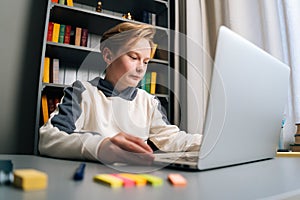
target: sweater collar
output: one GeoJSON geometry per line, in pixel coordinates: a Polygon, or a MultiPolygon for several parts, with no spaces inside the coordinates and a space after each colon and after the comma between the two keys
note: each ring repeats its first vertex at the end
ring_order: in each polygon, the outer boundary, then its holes
{"type": "Polygon", "coordinates": [[[118,97],[122,98],[126,100],[133,100],[137,94],[138,89],[134,87],[128,87],[120,92],[114,89],[114,86],[108,81],[99,77],[98,77],[89,82],[93,85],[96,86],[97,86],[98,90],[101,90],[107,98],[108,97],[118,97]]]}

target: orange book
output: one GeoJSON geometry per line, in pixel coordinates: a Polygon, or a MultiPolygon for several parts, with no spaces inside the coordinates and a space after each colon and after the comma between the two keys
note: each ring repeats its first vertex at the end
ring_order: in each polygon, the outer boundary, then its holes
{"type": "Polygon", "coordinates": [[[58,0],[50,0],[54,3],[58,3],[58,0]]]}
{"type": "Polygon", "coordinates": [[[43,122],[46,123],[48,121],[49,117],[48,107],[48,103],[46,94],[43,94],[42,97],[42,110],[43,122]]]}
{"type": "Polygon", "coordinates": [[[82,28],[78,27],[76,27],[75,34],[75,44],[76,46],[80,46],[81,42],[81,40],[82,28]]]}
{"type": "Polygon", "coordinates": [[[44,67],[43,78],[43,82],[45,83],[49,83],[50,81],[50,59],[49,57],[45,57],[44,60],[44,67]]]}
{"type": "Polygon", "coordinates": [[[67,6],[69,6],[73,7],[73,0],[67,0],[67,6]]]}

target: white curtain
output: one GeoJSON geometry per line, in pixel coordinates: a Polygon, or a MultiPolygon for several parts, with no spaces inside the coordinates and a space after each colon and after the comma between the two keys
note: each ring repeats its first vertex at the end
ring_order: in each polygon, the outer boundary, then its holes
{"type": "Polygon", "coordinates": [[[236,32],[271,54],[291,67],[291,81],[289,95],[289,101],[286,107],[285,115],[286,121],[284,132],[285,147],[294,142],[295,126],[295,122],[300,122],[300,29],[300,0],[187,0],[187,36],[188,86],[187,91],[188,123],[187,127],[189,132],[202,132],[203,122],[195,119],[204,119],[207,100],[207,83],[210,81],[212,62],[216,44],[217,32],[220,25],[224,25],[236,32]],[[196,108],[194,104],[199,104],[196,108]]]}

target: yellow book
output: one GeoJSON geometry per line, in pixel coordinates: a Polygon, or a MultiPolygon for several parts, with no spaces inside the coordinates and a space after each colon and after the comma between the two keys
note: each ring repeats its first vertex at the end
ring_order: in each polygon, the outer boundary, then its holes
{"type": "Polygon", "coordinates": [[[150,89],[150,94],[155,94],[156,86],[156,82],[157,72],[151,72],[151,76],[150,89]]]}
{"type": "Polygon", "coordinates": [[[44,60],[44,67],[43,78],[43,82],[45,83],[49,83],[50,81],[50,59],[49,57],[45,57],[44,60]]]}
{"type": "Polygon", "coordinates": [[[44,125],[48,120],[49,118],[48,106],[48,102],[46,94],[43,94],[42,97],[42,111],[44,125]]]}
{"type": "Polygon", "coordinates": [[[48,182],[48,177],[46,173],[37,170],[31,169],[19,169],[14,171],[14,185],[17,187],[21,188],[26,191],[33,190],[39,190],[47,188],[48,182]]]}
{"type": "Polygon", "coordinates": [[[155,53],[158,45],[157,44],[153,44],[153,45],[150,56],[151,59],[154,58],[155,53]]]}
{"type": "Polygon", "coordinates": [[[67,6],[69,6],[73,7],[73,0],[67,0],[67,6]]]}
{"type": "Polygon", "coordinates": [[[52,38],[52,42],[58,42],[59,40],[60,25],[61,24],[55,23],[54,22],[53,31],[52,38]]]}

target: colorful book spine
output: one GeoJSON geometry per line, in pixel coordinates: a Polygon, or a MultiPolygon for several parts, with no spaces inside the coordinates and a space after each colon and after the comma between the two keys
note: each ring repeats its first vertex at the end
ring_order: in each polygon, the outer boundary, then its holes
{"type": "Polygon", "coordinates": [[[151,73],[149,72],[147,72],[145,76],[145,90],[149,93],[150,93],[150,89],[151,77],[151,73]]]}
{"type": "Polygon", "coordinates": [[[60,25],[61,24],[55,23],[54,22],[53,33],[52,38],[52,42],[58,42],[59,40],[60,25]]]}
{"type": "Polygon", "coordinates": [[[59,39],[58,42],[60,43],[64,43],[65,29],[66,26],[63,24],[61,24],[60,27],[59,35],[59,39]]]}
{"type": "Polygon", "coordinates": [[[45,57],[44,60],[44,67],[43,78],[43,82],[45,83],[49,83],[50,81],[50,59],[49,57],[45,57]]]}
{"type": "Polygon", "coordinates": [[[73,1],[74,0],[66,0],[67,4],[67,6],[69,6],[73,7],[74,6],[73,1]]]}
{"type": "Polygon", "coordinates": [[[87,47],[88,37],[88,29],[84,29],[83,27],[81,35],[80,47],[81,46],[87,47]]]}
{"type": "Polygon", "coordinates": [[[48,27],[47,37],[47,41],[51,41],[50,42],[52,41],[53,33],[54,23],[53,22],[49,22],[48,27]]]}
{"type": "Polygon", "coordinates": [[[46,94],[43,94],[42,97],[42,108],[43,122],[45,123],[47,122],[49,118],[48,107],[47,97],[46,94]]]}
{"type": "Polygon", "coordinates": [[[156,90],[156,84],[157,72],[151,72],[151,77],[150,90],[150,94],[155,94],[156,90]]]}
{"type": "Polygon", "coordinates": [[[76,46],[80,46],[81,39],[82,29],[83,28],[77,27],[76,26],[75,35],[75,44],[76,46]]]}
{"type": "Polygon", "coordinates": [[[59,0],[59,4],[65,5],[63,4],[65,4],[65,0],[59,0]]]}
{"type": "Polygon", "coordinates": [[[58,3],[58,0],[51,0],[53,4],[54,3],[58,3]]]}
{"type": "Polygon", "coordinates": [[[52,60],[52,67],[51,71],[52,77],[52,83],[56,83],[56,84],[60,83],[59,76],[59,59],[55,58],[52,60]]]}
{"type": "Polygon", "coordinates": [[[71,26],[70,25],[66,25],[65,28],[64,43],[66,44],[70,44],[70,40],[71,34],[70,36],[71,32],[71,26]]]}

